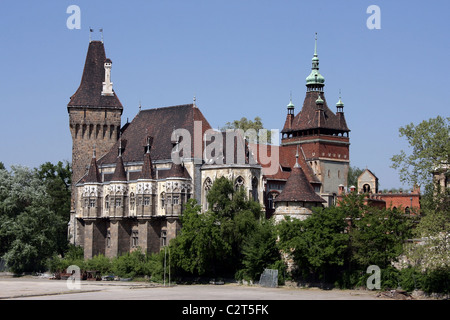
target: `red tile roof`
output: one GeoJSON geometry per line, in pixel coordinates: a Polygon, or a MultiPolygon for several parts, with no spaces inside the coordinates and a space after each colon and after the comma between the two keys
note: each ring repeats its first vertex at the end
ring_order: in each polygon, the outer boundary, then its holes
{"type": "Polygon", "coordinates": [[[307,202],[322,203],[326,201],[316,194],[313,188],[307,179],[305,174],[300,165],[296,165],[292,170],[283,190],[280,195],[276,197],[275,202],[285,201],[294,202],[307,202]]]}
{"type": "MultiPolygon", "coordinates": [[[[261,164],[267,162],[266,155],[262,158],[260,145],[254,144],[250,144],[250,147],[253,152],[253,154],[257,156],[257,161],[262,165],[264,177],[269,180],[286,180],[289,178],[291,171],[295,164],[295,158],[297,151],[297,145],[287,145],[283,146],[267,145],[267,158],[271,158],[273,152],[278,152],[279,163],[277,173],[269,175],[264,173],[266,168],[270,167],[270,164],[261,164]]],[[[314,173],[312,169],[306,161],[301,148],[300,146],[298,150],[299,154],[298,162],[304,170],[306,181],[315,184],[320,184],[321,182],[314,173]]]]}
{"type": "Polygon", "coordinates": [[[302,109],[293,119],[291,128],[290,129],[286,123],[282,131],[283,132],[299,131],[311,129],[325,129],[348,132],[349,130],[343,113],[334,114],[329,108],[328,106],[323,92],[320,92],[321,97],[324,101],[323,106],[323,111],[319,113],[316,103],[320,93],[317,91],[308,91],[305,98],[302,109]]]}

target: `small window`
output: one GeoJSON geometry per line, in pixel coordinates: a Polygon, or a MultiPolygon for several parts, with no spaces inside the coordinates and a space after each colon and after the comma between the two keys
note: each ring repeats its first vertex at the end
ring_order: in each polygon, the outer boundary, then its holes
{"type": "Polygon", "coordinates": [[[84,207],[87,207],[85,208],[89,207],[89,199],[85,199],[84,203],[84,207]]]}
{"type": "Polygon", "coordinates": [[[106,243],[107,248],[110,248],[111,246],[111,235],[110,230],[107,230],[106,243]]]}
{"type": "Polygon", "coordinates": [[[269,193],[268,198],[268,208],[270,209],[274,209],[273,196],[271,193],[269,193]]]}
{"type": "Polygon", "coordinates": [[[162,246],[166,246],[167,244],[167,232],[166,230],[162,230],[161,233],[161,244],[162,246]]]}
{"type": "Polygon", "coordinates": [[[106,196],[105,201],[105,208],[108,209],[109,209],[109,196],[106,196]]]}
{"type": "Polygon", "coordinates": [[[96,206],[96,199],[90,199],[89,202],[89,207],[91,208],[95,208],[96,206]]]}
{"type": "Polygon", "coordinates": [[[178,205],[179,203],[179,196],[173,196],[173,203],[174,205],[178,205]]]}
{"type": "Polygon", "coordinates": [[[121,198],[116,198],[115,202],[115,206],[117,207],[121,207],[122,205],[121,198]]]}
{"type": "Polygon", "coordinates": [[[150,204],[150,197],[146,196],[145,198],[144,196],[144,206],[149,206],[150,204]]]}

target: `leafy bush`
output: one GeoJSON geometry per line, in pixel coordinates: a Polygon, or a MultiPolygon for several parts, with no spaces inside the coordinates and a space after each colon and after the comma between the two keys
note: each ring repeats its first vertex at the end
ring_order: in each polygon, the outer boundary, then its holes
{"type": "Polygon", "coordinates": [[[108,258],[101,254],[95,256],[91,259],[85,261],[84,268],[88,271],[97,271],[104,275],[110,274],[112,270],[112,264],[111,259],[108,258]]]}
{"type": "Polygon", "coordinates": [[[427,271],[424,275],[422,283],[422,290],[429,294],[433,293],[437,293],[450,294],[450,267],[442,268],[427,271]]]}
{"type": "Polygon", "coordinates": [[[131,278],[137,275],[143,275],[141,276],[149,275],[148,269],[146,266],[146,256],[140,250],[136,250],[130,253],[127,253],[113,259],[111,263],[111,269],[114,274],[120,277],[127,278],[131,278]]]}
{"type": "Polygon", "coordinates": [[[400,269],[399,278],[400,287],[404,290],[410,292],[411,292],[417,289],[421,289],[424,276],[418,269],[413,267],[409,267],[401,270],[400,269]]]}

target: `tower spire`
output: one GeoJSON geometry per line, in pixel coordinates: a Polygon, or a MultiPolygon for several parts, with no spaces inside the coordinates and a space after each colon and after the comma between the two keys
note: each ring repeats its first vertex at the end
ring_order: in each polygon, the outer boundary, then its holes
{"type": "Polygon", "coordinates": [[[306,79],[306,84],[308,88],[308,91],[322,91],[323,89],[324,84],[325,80],[323,76],[320,74],[319,69],[319,60],[317,52],[317,31],[315,34],[315,41],[314,54],[312,60],[312,70],[310,74],[306,79]]]}
{"type": "Polygon", "coordinates": [[[317,54],[317,31],[315,34],[315,44],[314,57],[315,57],[319,56],[317,54]]]}
{"type": "Polygon", "coordinates": [[[339,90],[339,100],[336,104],[337,112],[343,112],[344,103],[342,102],[341,97],[341,90],[339,90]]]}

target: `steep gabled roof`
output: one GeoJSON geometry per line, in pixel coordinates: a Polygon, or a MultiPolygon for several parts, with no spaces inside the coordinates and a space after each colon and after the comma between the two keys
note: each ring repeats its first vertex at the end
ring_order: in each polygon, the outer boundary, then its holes
{"type": "MultiPolygon", "coordinates": [[[[141,162],[147,144],[146,140],[148,136],[153,136],[153,142],[150,154],[152,161],[171,159],[173,145],[172,136],[173,129],[184,129],[188,131],[191,137],[191,155],[183,155],[183,157],[190,158],[194,156],[194,142],[196,138],[202,139],[206,130],[211,129],[211,127],[198,108],[191,104],[183,105],[151,109],[141,110],[122,132],[122,139],[127,141],[126,145],[123,149],[122,155],[124,163],[133,162],[141,162]],[[194,125],[197,120],[201,127],[201,131],[197,138],[194,135],[194,125]]],[[[119,144],[119,140],[99,161],[99,165],[110,164],[116,163],[117,151],[119,144]]],[[[201,140],[197,143],[200,143],[203,149],[203,144],[201,140]]]]}
{"type": "Polygon", "coordinates": [[[105,49],[102,41],[91,41],[89,45],[84,68],[80,85],[76,92],[70,97],[70,101],[68,104],[68,108],[73,107],[111,108],[123,110],[123,106],[115,93],[111,96],[102,96],[103,84],[105,77],[105,71],[104,64],[106,61],[105,49]]]}

